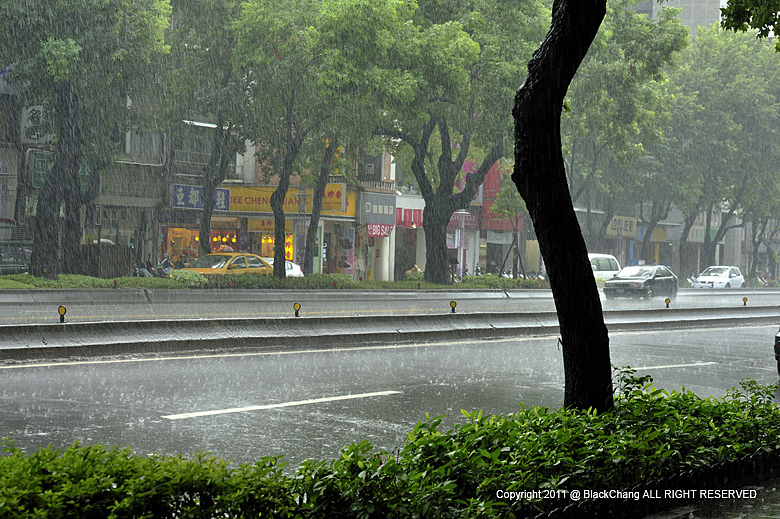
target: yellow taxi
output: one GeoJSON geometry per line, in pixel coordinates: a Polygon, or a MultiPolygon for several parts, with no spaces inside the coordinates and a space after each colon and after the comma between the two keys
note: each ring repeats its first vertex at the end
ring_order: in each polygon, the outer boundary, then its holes
{"type": "Polygon", "coordinates": [[[236,252],[223,252],[208,254],[200,257],[182,269],[198,272],[202,274],[248,274],[273,275],[273,268],[269,263],[259,256],[252,254],[236,252]]]}

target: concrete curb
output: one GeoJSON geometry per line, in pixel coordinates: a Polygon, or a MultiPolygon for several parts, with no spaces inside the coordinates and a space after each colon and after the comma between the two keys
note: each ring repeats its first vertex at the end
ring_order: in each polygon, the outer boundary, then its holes
{"type": "MultiPolygon", "coordinates": [[[[222,349],[265,348],[309,348],[374,343],[399,343],[430,340],[479,339],[519,336],[541,336],[559,334],[557,315],[554,311],[535,313],[469,313],[405,316],[305,317],[160,321],[82,322],[35,325],[0,325],[0,361],[96,356],[222,349]]],[[[605,311],[605,321],[610,332],[780,324],[780,306],[703,309],[663,309],[642,311],[605,311]]]]}
{"type": "MultiPolygon", "coordinates": [[[[221,301],[234,302],[250,302],[270,298],[283,301],[332,299],[339,300],[377,296],[377,291],[353,290],[285,290],[217,289],[139,289],[5,289],[0,291],[0,308],[4,305],[76,304],[157,304],[178,303],[184,301],[196,303],[221,301]]],[[[420,290],[400,290],[386,291],[381,293],[383,299],[391,300],[418,299],[439,299],[448,297],[466,300],[471,299],[504,299],[511,298],[534,299],[553,299],[549,290],[507,290],[497,289],[449,291],[427,290],[420,290]]]]}

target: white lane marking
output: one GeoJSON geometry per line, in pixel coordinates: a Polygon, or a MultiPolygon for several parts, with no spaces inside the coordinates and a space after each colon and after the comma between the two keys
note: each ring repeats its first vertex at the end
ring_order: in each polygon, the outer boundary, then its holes
{"type": "Polygon", "coordinates": [[[681,364],[673,365],[651,366],[637,367],[631,369],[637,370],[664,369],[674,368],[693,367],[701,366],[716,365],[716,362],[702,362],[704,363],[681,364]]]}
{"type": "Polygon", "coordinates": [[[186,413],[161,416],[170,420],[175,420],[206,416],[261,410],[296,406],[327,402],[374,397],[379,396],[386,396],[394,394],[401,394],[401,391],[394,391],[385,391],[337,396],[312,399],[274,404],[250,406],[237,408],[231,408],[219,410],[206,411],[186,413]]]}

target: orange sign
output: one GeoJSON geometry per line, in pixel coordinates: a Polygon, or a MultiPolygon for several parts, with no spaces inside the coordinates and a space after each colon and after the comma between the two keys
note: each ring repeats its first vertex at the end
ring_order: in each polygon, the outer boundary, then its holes
{"type": "MultiPolygon", "coordinates": [[[[275,223],[274,218],[248,218],[248,231],[253,232],[263,232],[270,233],[275,231],[275,223]]],[[[292,232],[292,221],[289,219],[285,219],[285,232],[292,232]]]]}

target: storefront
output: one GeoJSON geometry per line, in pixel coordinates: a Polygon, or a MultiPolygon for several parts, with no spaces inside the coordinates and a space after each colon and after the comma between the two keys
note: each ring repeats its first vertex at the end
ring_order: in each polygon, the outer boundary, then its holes
{"type": "Polygon", "coordinates": [[[196,259],[199,255],[200,214],[195,211],[167,209],[158,213],[156,249],[155,259],[160,262],[167,254],[177,267],[187,265],[196,259]]]}
{"type": "Polygon", "coordinates": [[[614,250],[614,253],[620,265],[626,265],[631,263],[634,257],[634,241],[637,237],[637,218],[625,216],[616,216],[612,217],[606,231],[607,242],[612,244],[608,249],[610,251],[614,250]]]}
{"type": "MultiPolygon", "coordinates": [[[[276,188],[272,186],[230,186],[215,189],[214,196],[215,207],[211,222],[210,248],[211,252],[230,251],[241,251],[273,258],[275,245],[275,222],[270,203],[271,196],[276,188]]],[[[161,255],[167,254],[174,258],[178,256],[186,263],[197,257],[203,196],[202,186],[175,184],[172,188],[171,205],[174,219],[162,219],[160,223],[160,246],[161,255]]],[[[312,188],[294,188],[287,192],[283,205],[285,216],[285,257],[289,260],[301,263],[303,258],[306,230],[311,214],[312,188]]],[[[323,236],[322,229],[327,228],[328,220],[333,219],[351,230],[353,243],[356,200],[356,193],[347,190],[345,184],[328,184],[322,206],[318,237],[323,236]]],[[[315,261],[315,272],[319,271],[320,261],[315,261]]]]}
{"type": "MultiPolygon", "coordinates": [[[[356,235],[355,231],[357,208],[357,192],[349,190],[345,192],[343,205],[339,207],[334,200],[327,209],[324,201],[318,225],[317,236],[317,253],[314,257],[314,269],[317,273],[317,265],[320,264],[321,272],[359,276],[355,264],[355,245],[356,235]]],[[[329,196],[327,190],[326,200],[329,196]]]]}
{"type": "Polygon", "coordinates": [[[394,256],[393,251],[395,247],[393,230],[396,222],[396,196],[378,193],[364,192],[361,195],[358,232],[355,245],[356,259],[356,267],[359,277],[363,279],[387,281],[392,280],[392,260],[394,256]]]}
{"type": "MultiPolygon", "coordinates": [[[[263,218],[247,217],[248,244],[245,251],[264,257],[273,257],[275,246],[274,219],[272,216],[267,218],[263,218]]],[[[296,239],[292,233],[293,222],[289,219],[285,219],[285,258],[293,260],[293,245],[296,239]]]]}
{"type": "Polygon", "coordinates": [[[396,195],[396,211],[395,227],[393,231],[394,245],[394,256],[392,260],[394,280],[404,280],[406,272],[416,268],[424,273],[426,266],[426,248],[424,231],[422,227],[425,202],[421,196],[413,195],[396,195]]]}
{"type": "Polygon", "coordinates": [[[541,272],[541,259],[538,244],[533,233],[532,227],[522,211],[511,214],[504,212],[498,214],[493,211],[493,207],[497,200],[502,186],[508,181],[512,171],[508,165],[498,162],[490,169],[483,184],[483,198],[481,230],[479,249],[479,263],[481,274],[502,274],[502,270],[508,274],[515,271],[530,271],[541,272]],[[516,258],[513,249],[517,244],[518,254],[516,258]]]}
{"type": "Polygon", "coordinates": [[[456,277],[473,274],[478,261],[479,247],[480,214],[482,210],[481,206],[474,206],[466,210],[457,210],[451,217],[447,227],[447,246],[450,251],[450,256],[453,260],[453,272],[456,277]]]}

